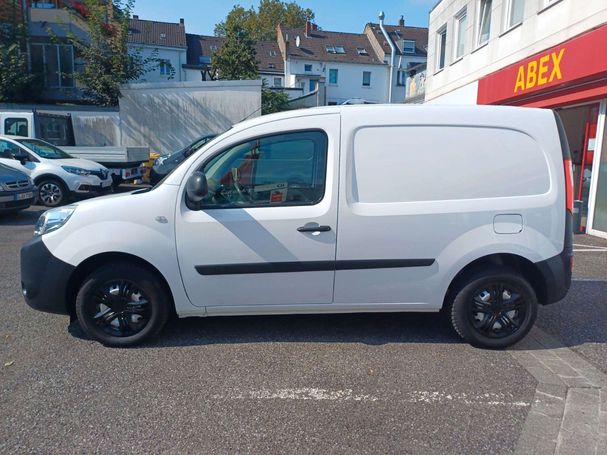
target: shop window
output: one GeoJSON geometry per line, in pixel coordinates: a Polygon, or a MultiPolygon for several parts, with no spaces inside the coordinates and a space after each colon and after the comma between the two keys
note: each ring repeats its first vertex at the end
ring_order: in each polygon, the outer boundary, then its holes
{"type": "Polygon", "coordinates": [[[455,43],[454,58],[458,59],[464,56],[465,50],[465,46],[467,27],[467,10],[465,7],[455,18],[455,36],[456,38],[455,43]]]}
{"type": "Polygon", "coordinates": [[[439,70],[443,69],[445,65],[446,55],[446,50],[447,32],[446,25],[437,32],[437,69],[439,70]]]}
{"type": "Polygon", "coordinates": [[[480,0],[479,11],[479,19],[478,32],[477,45],[479,46],[485,43],[489,40],[490,36],[491,26],[492,4],[492,0],[480,0]]]}

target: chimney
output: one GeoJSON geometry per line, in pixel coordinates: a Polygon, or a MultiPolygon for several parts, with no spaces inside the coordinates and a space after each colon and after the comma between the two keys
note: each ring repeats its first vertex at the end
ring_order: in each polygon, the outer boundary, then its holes
{"type": "Polygon", "coordinates": [[[312,29],[312,25],[310,21],[308,20],[306,20],[305,29],[305,36],[308,37],[312,29]]]}
{"type": "Polygon", "coordinates": [[[139,19],[139,16],[138,15],[134,15],[133,14],[132,19],[137,20],[139,19]]]}
{"type": "Polygon", "coordinates": [[[404,27],[405,25],[405,20],[403,15],[401,15],[399,21],[399,26],[404,27]]]}
{"type": "Polygon", "coordinates": [[[180,21],[180,25],[184,26],[184,18],[180,18],[179,23],[180,21]]]}

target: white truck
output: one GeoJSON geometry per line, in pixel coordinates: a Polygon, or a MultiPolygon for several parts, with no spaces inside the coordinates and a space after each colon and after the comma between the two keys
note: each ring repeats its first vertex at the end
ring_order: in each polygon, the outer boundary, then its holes
{"type": "Polygon", "coordinates": [[[27,137],[41,139],[61,148],[73,157],[91,160],[103,165],[110,171],[114,185],[126,182],[130,182],[142,178],[142,163],[149,160],[149,147],[95,146],[84,146],[76,144],[71,114],[64,114],[41,112],[34,110],[24,110],[22,111],[0,111],[0,135],[6,135],[27,137]]]}

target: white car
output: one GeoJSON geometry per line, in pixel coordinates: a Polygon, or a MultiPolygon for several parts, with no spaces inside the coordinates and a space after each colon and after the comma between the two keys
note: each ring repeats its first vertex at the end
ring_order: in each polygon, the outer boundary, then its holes
{"type": "Polygon", "coordinates": [[[54,207],[62,205],[74,194],[103,193],[111,191],[112,179],[108,169],[98,163],[88,160],[75,158],[59,148],[39,139],[14,136],[0,136],[0,163],[25,173],[34,181],[39,191],[39,200],[48,207],[54,207]]]}
{"type": "Polygon", "coordinates": [[[323,107],[264,116],[235,126],[191,155],[154,188],[101,198],[47,211],[38,221],[35,237],[21,248],[21,282],[26,302],[37,310],[73,315],[91,337],[111,346],[133,345],[159,332],[173,311],[180,317],[304,313],[392,312],[418,311],[437,312],[442,309],[463,339],[477,346],[503,348],[519,341],[533,327],[539,304],[555,303],[567,294],[571,281],[572,253],[572,195],[571,162],[566,137],[556,115],[550,110],[505,107],[372,105],[323,107]]]}

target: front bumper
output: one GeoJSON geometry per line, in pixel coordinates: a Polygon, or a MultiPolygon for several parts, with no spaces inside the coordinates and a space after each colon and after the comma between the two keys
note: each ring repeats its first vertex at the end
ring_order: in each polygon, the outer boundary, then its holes
{"type": "Polygon", "coordinates": [[[31,205],[37,194],[37,191],[35,187],[30,188],[22,191],[14,192],[4,192],[0,193],[0,211],[8,210],[23,209],[28,207],[31,205]]]}
{"type": "Polygon", "coordinates": [[[31,307],[40,311],[59,314],[69,314],[67,303],[67,286],[75,267],[62,261],[51,254],[44,243],[41,236],[37,236],[25,243],[21,249],[21,282],[22,290],[26,303],[31,307]]]}

